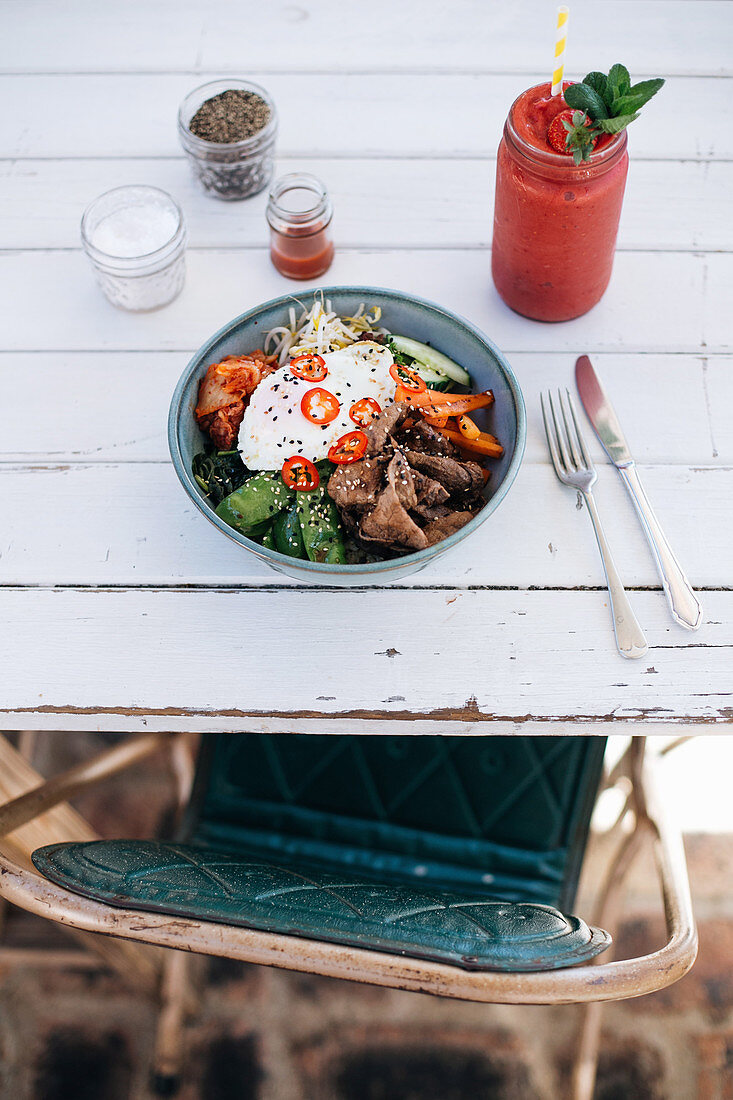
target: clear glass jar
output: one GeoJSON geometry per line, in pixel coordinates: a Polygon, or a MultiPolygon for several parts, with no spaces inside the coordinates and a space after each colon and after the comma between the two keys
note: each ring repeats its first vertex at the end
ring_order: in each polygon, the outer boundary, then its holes
{"type": "Polygon", "coordinates": [[[312,175],[304,173],[291,173],[277,179],[270,192],[266,212],[271,238],[271,260],[281,274],[294,279],[309,279],[318,277],[330,267],[334,253],[334,246],[329,232],[334,210],[324,184],[312,175]]]}
{"type": "Polygon", "coordinates": [[[88,206],[81,221],[81,237],[83,246],[92,263],[98,281],[108,299],[115,306],[133,311],[153,310],[169,303],[181,292],[185,279],[185,257],[186,231],[182,212],[175,200],[163,190],[148,185],[131,185],[113,189],[101,195],[88,206]]]}
{"type": "Polygon", "coordinates": [[[511,106],[498,152],[492,254],[492,273],[497,290],[507,305],[524,316],[543,321],[565,321],[582,315],[600,300],[610,280],[628,167],[627,132],[600,139],[589,160],[576,166],[571,156],[553,152],[543,138],[552,117],[567,107],[561,96],[551,97],[549,83],[526,90],[511,106]]]}
{"type": "Polygon", "coordinates": [[[222,200],[237,201],[259,193],[268,186],[274,173],[274,153],[278,124],[277,114],[274,102],[265,89],[256,84],[237,79],[227,78],[207,83],[191,91],[183,101],[178,111],[178,127],[179,137],[194,174],[206,191],[222,200]],[[270,114],[265,127],[247,139],[230,143],[205,140],[192,133],[189,127],[192,119],[204,102],[230,90],[249,92],[258,95],[268,106],[270,114]]]}

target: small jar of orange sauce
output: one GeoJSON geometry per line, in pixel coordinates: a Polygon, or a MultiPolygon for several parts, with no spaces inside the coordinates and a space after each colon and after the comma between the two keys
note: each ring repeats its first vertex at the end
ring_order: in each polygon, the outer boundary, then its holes
{"type": "Polygon", "coordinates": [[[271,234],[271,260],[281,274],[294,279],[311,279],[319,276],[329,269],[335,250],[329,233],[333,213],[331,201],[323,183],[314,176],[304,173],[291,173],[278,178],[270,191],[266,212],[271,234]]]}

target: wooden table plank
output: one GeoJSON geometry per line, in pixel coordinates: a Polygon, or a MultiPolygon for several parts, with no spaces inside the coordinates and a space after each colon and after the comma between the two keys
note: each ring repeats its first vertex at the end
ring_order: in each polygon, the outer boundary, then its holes
{"type": "MultiPolygon", "coordinates": [[[[287,581],[219,533],[186,498],[170,464],[131,463],[118,465],[0,468],[0,512],[14,518],[0,537],[0,584],[176,585],[181,584],[278,585],[287,581]]],[[[402,583],[408,586],[440,584],[540,587],[604,586],[600,560],[585,509],[578,511],[574,494],[559,484],[549,465],[527,464],[499,510],[459,547],[402,583]]],[[[694,514],[707,517],[724,515],[733,497],[733,468],[654,466],[640,469],[647,489],[671,541],[695,586],[726,587],[733,581],[728,525],[710,522],[691,524],[684,517],[694,514]]],[[[627,586],[659,586],[659,580],[635,514],[616,473],[606,464],[600,470],[597,499],[621,575],[627,586]]]]}
{"type": "MultiPolygon", "coordinates": [[[[179,352],[82,352],[0,353],[0,386],[5,416],[0,441],[0,463],[169,461],[165,429],[167,410],[173,389],[194,348],[179,352]],[[32,389],[45,395],[28,416],[28,386],[16,384],[19,377],[32,379],[32,389]]],[[[733,440],[729,428],[728,410],[733,406],[733,359],[672,354],[664,355],[614,352],[594,354],[595,365],[608,386],[636,458],[645,464],[700,465],[733,463],[733,440]]],[[[524,393],[530,422],[524,463],[548,461],[546,444],[538,418],[539,392],[551,384],[572,385],[575,355],[570,352],[510,353],[510,361],[524,393]]],[[[596,461],[607,461],[591,432],[587,438],[596,461]]]]}
{"type": "MultiPolygon", "coordinates": [[[[425,9],[424,0],[374,0],[359,34],[346,33],[340,0],[278,5],[180,0],[173,20],[167,0],[129,0],[124,9],[94,1],[5,0],[2,94],[0,248],[5,307],[0,318],[0,385],[5,416],[0,451],[0,611],[3,615],[1,725],[120,730],[150,728],[512,733],[733,730],[731,691],[730,503],[733,481],[730,297],[733,229],[728,210],[733,173],[733,97],[730,93],[733,5],[706,0],[659,3],[588,0],[573,18],[571,65],[585,56],[601,69],[623,57],[638,80],[651,60],[671,80],[629,135],[633,159],[613,283],[600,305],[576,323],[544,327],[516,317],[497,299],[488,274],[494,158],[507,107],[521,90],[544,76],[552,23],[543,0],[499,7],[472,0],[425,9]],[[277,276],[267,259],[263,196],[233,207],[208,200],[192,184],[176,138],[175,115],[182,95],[209,77],[242,70],[242,42],[280,109],[280,169],[308,168],[326,178],[335,200],[338,255],[328,281],[386,284],[424,295],[474,320],[508,353],[528,399],[528,455],[512,493],[484,528],[442,561],[389,590],[338,591],[300,587],[265,570],[212,529],[186,499],[168,462],[163,431],[170,391],[192,350],[228,319],[275,294],[306,291],[277,276]],[[612,393],[660,516],[694,583],[704,586],[705,625],[694,635],[672,625],[661,591],[636,591],[632,600],[653,646],[645,660],[625,663],[615,652],[598,561],[587,519],[549,469],[536,406],[542,385],[571,382],[575,354],[591,351],[612,393]],[[141,178],[169,189],[183,201],[190,229],[189,280],[180,301],[155,315],[120,314],[104,301],[79,250],[78,221],[85,202],[107,187],[141,178]],[[316,673],[282,675],[284,652],[314,652],[316,673]],[[547,20],[547,35],[526,33],[547,20]]],[[[603,462],[597,492],[624,577],[642,589],[658,585],[648,551],[615,473],[603,462]]]]}
{"type": "Polygon", "coordinates": [[[706,594],[706,623],[698,635],[673,625],[659,592],[636,593],[634,602],[652,647],[644,659],[626,662],[614,649],[605,594],[595,592],[367,590],[138,590],[2,590],[4,684],[0,728],[34,728],[38,721],[62,730],[75,720],[92,729],[109,720],[115,729],[188,727],[225,730],[279,728],[300,728],[300,719],[321,718],[331,732],[362,719],[401,719],[409,732],[422,732],[422,719],[436,732],[459,728],[504,733],[545,722],[555,732],[626,732],[626,725],[668,729],[676,723],[695,724],[699,731],[733,730],[730,677],[732,592],[706,594]],[[290,653],[311,654],[313,659],[295,663],[285,658],[290,653]],[[287,630],[273,629],[273,624],[288,622],[287,630]]]}
{"type": "MultiPolygon", "coordinates": [[[[733,362],[722,357],[719,361],[711,357],[705,361],[703,376],[710,415],[712,449],[715,457],[729,463],[733,462],[733,417],[731,413],[733,405],[728,393],[728,388],[733,382],[733,362]]],[[[730,516],[730,509],[727,509],[725,515],[730,516]]],[[[727,524],[727,518],[719,521],[727,524]]]]}
{"type": "Polygon", "coordinates": [[[725,256],[717,253],[710,253],[705,260],[705,291],[703,295],[703,328],[706,343],[712,348],[721,347],[721,341],[728,341],[728,346],[733,346],[733,332],[731,328],[731,301],[733,290],[733,272],[729,270],[725,256]]]}
{"type": "MultiPolygon", "coordinates": [[[[266,87],[277,104],[280,118],[278,153],[289,156],[386,156],[399,157],[494,156],[510,104],[529,84],[546,78],[545,70],[516,76],[431,73],[430,78],[405,72],[378,74],[368,72],[283,74],[250,70],[248,75],[266,87]]],[[[175,128],[179,103],[193,87],[220,74],[216,72],[168,75],[126,75],[0,76],[0,97],[5,108],[0,116],[0,148],[4,157],[153,157],[182,155],[175,128]],[[110,126],[109,103],[119,105],[110,126]]],[[[708,76],[671,80],[630,130],[630,147],[634,158],[668,160],[733,159],[733,96],[730,81],[708,76]]],[[[589,55],[600,61],[596,48],[589,55]]]]}
{"type": "MultiPolygon", "coordinates": [[[[27,4],[20,0],[4,0],[4,68],[15,71],[152,70],[209,67],[237,73],[255,61],[267,69],[369,71],[415,69],[433,73],[452,68],[524,72],[547,67],[547,46],[552,40],[554,14],[542,0],[524,0],[521,5],[484,4],[477,0],[456,0],[448,5],[431,5],[428,18],[423,0],[371,0],[367,10],[349,19],[340,0],[303,0],[298,4],[232,4],[224,0],[177,0],[174,18],[167,0],[127,0],[124,9],[92,0],[71,0],[61,7],[52,0],[27,4]]],[[[606,70],[622,55],[634,75],[649,63],[651,42],[658,71],[720,73],[731,72],[731,14],[729,5],[709,0],[697,0],[693,14],[684,0],[667,0],[663,10],[652,0],[586,0],[573,17],[570,61],[593,59],[606,70]]]]}
{"type": "MultiPolygon", "coordinates": [[[[339,247],[422,248],[428,240],[433,248],[484,248],[491,244],[495,162],[475,159],[324,159],[280,158],[277,174],[307,169],[326,182],[336,210],[334,231],[339,247]]],[[[112,159],[0,161],[0,183],[6,200],[0,208],[0,248],[80,248],[79,220],[90,199],[113,187],[145,181],[173,193],[185,211],[190,247],[262,247],[268,245],[265,192],[242,204],[213,204],[196,183],[183,159],[112,159]]],[[[728,216],[733,184],[733,163],[647,161],[634,157],[628,181],[618,243],[620,250],[733,250],[733,220],[728,216]]]]}
{"type": "MultiPolygon", "coordinates": [[[[706,296],[722,300],[733,276],[733,255],[627,252],[617,255],[611,284],[603,299],[590,313],[573,321],[551,325],[530,323],[505,307],[492,285],[488,253],[474,250],[423,250],[418,262],[410,251],[339,251],[327,276],[330,285],[361,283],[399,288],[426,297],[473,320],[507,353],[516,351],[589,352],[633,349],[652,352],[728,351],[733,345],[733,337],[724,314],[705,312],[706,296]]],[[[25,252],[0,255],[0,279],[6,285],[4,313],[0,318],[0,347],[4,350],[186,350],[202,342],[234,316],[273,296],[294,292],[293,283],[276,273],[266,251],[200,251],[189,252],[187,285],[179,298],[164,310],[139,315],[119,311],[102,298],[85,257],[77,252],[25,252]],[[41,324],[38,302],[43,302],[41,324]]],[[[303,282],[295,292],[302,297],[314,283],[303,282]]]]}

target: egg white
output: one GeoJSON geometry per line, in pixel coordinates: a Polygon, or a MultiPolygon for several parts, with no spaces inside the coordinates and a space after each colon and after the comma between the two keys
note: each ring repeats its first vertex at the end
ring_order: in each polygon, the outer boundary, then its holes
{"type": "Polygon", "coordinates": [[[322,381],[312,382],[291,375],[287,365],[272,373],[257,386],[245,411],[239,434],[238,445],[245,465],[251,470],[278,470],[289,456],[300,454],[314,462],[327,457],[328,450],[340,436],[359,427],[349,417],[350,409],[356,401],[366,397],[375,399],[383,409],[394,400],[396,383],[388,371],[394,360],[388,348],[371,341],[359,341],[343,349],[325,354],[324,358],[328,373],[322,381]],[[320,426],[312,423],[301,411],[301,401],[306,392],[315,387],[323,388],[333,394],[341,404],[338,416],[328,424],[320,426]]]}

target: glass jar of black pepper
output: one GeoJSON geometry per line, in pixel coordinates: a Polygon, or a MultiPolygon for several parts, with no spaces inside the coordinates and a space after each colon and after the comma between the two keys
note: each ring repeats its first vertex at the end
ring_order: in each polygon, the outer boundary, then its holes
{"type": "Polygon", "coordinates": [[[264,88],[246,81],[228,78],[207,83],[195,89],[183,100],[178,113],[179,138],[195,175],[205,190],[217,198],[232,201],[243,199],[258,193],[268,186],[274,173],[274,153],[278,122],[275,104],[264,88]]]}

